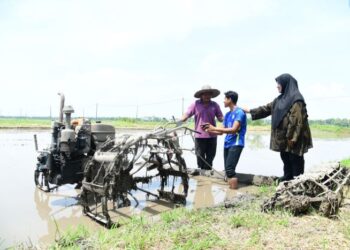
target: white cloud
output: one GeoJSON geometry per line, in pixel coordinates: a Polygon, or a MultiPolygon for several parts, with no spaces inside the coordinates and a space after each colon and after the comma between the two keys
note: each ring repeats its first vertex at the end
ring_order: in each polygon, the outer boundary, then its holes
{"type": "Polygon", "coordinates": [[[309,100],[310,99],[316,100],[321,99],[325,100],[328,99],[333,99],[337,97],[342,97],[348,95],[350,96],[350,86],[348,85],[337,83],[332,82],[330,83],[318,83],[306,84],[303,88],[304,91],[307,95],[309,100]]]}
{"type": "Polygon", "coordinates": [[[227,0],[215,1],[204,0],[200,1],[182,0],[165,1],[161,0],[153,1],[102,1],[98,2],[78,1],[73,2],[67,1],[54,2],[40,1],[22,2],[18,7],[15,16],[20,22],[21,27],[33,29],[34,32],[19,34],[9,42],[28,41],[32,43],[38,42],[42,44],[55,45],[86,50],[96,54],[104,54],[117,49],[122,49],[147,43],[161,43],[168,39],[172,39],[180,41],[186,38],[193,30],[201,28],[226,26],[233,22],[237,22],[271,11],[271,0],[260,1],[262,0],[231,1],[227,0]]]}
{"type": "MultiPolygon", "coordinates": [[[[300,1],[294,4],[269,0],[232,1],[228,0],[216,1],[175,0],[171,1],[157,0],[153,1],[98,1],[46,1],[14,2],[1,23],[0,46],[0,59],[2,92],[0,100],[1,106],[9,105],[5,110],[16,112],[23,107],[36,114],[49,109],[42,106],[57,105],[56,92],[61,91],[66,93],[68,102],[75,106],[78,110],[94,108],[96,102],[108,105],[119,112],[134,112],[134,107],[127,111],[115,106],[121,103],[127,104],[156,102],[184,97],[190,100],[194,91],[205,83],[224,91],[230,88],[240,93],[240,103],[250,106],[261,105],[277,96],[273,78],[286,69],[303,82],[311,78],[310,74],[316,75],[319,70],[328,67],[318,60],[323,56],[318,52],[328,46],[326,41],[314,50],[315,44],[328,38],[346,34],[350,27],[348,17],[322,10],[314,12],[316,1],[310,4],[305,4],[300,1]],[[148,56],[154,52],[136,54],[143,50],[167,48],[175,51],[169,51],[169,56],[180,61],[174,54],[182,51],[182,46],[191,45],[201,36],[210,37],[209,32],[217,28],[223,40],[228,37],[234,44],[220,43],[218,38],[211,41],[203,39],[193,54],[194,58],[187,57],[187,68],[166,62],[164,66],[155,59],[141,71],[140,62],[148,62],[144,55],[148,56]],[[309,8],[296,13],[292,20],[282,18],[292,4],[296,10],[301,6],[309,8]],[[263,30],[264,25],[273,25],[272,30],[263,30]],[[124,58],[129,61],[123,65],[124,58]],[[310,57],[303,56],[310,52],[310,57]],[[134,59],[140,61],[133,64],[134,59]],[[36,92],[29,94],[34,88],[36,92]]],[[[349,92],[347,85],[323,83],[301,86],[302,92],[309,100],[314,114],[325,114],[319,111],[317,98],[349,92]],[[311,104],[317,101],[317,105],[311,104]]],[[[165,105],[140,107],[140,113],[165,114],[174,107],[165,105]]],[[[347,82],[340,62],[332,62],[338,73],[335,82],[347,82]]],[[[331,72],[322,71],[322,75],[327,79],[335,79],[330,76],[331,72]]],[[[331,40],[330,47],[339,46],[331,40]]],[[[193,47],[183,47],[185,52],[193,47]]],[[[162,52],[154,51],[157,56],[162,52]]],[[[164,60],[173,60],[164,56],[164,60]]],[[[327,116],[333,116],[330,111],[327,116]]]]}
{"type": "Polygon", "coordinates": [[[346,84],[337,83],[333,82],[322,82],[320,83],[312,83],[304,85],[302,89],[302,93],[305,97],[308,108],[308,112],[311,119],[341,118],[348,117],[350,115],[349,111],[346,107],[350,106],[350,86],[346,84]]]}

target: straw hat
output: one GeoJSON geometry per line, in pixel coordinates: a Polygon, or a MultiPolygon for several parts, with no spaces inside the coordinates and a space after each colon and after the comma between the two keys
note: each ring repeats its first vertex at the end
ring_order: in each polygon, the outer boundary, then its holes
{"type": "Polygon", "coordinates": [[[195,98],[200,98],[202,94],[207,93],[211,93],[211,98],[215,98],[216,97],[220,94],[220,91],[218,89],[214,89],[209,85],[204,85],[201,90],[197,91],[194,95],[195,98]]]}

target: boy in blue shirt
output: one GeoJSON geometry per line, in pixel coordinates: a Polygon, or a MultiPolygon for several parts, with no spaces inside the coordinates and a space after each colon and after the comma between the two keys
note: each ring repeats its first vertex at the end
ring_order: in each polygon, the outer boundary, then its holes
{"type": "Polygon", "coordinates": [[[238,95],[235,91],[227,91],[225,95],[224,105],[231,110],[225,114],[222,128],[214,126],[210,124],[204,124],[203,126],[207,132],[214,133],[219,135],[226,134],[224,145],[224,160],[226,176],[228,177],[228,182],[231,188],[236,188],[237,183],[236,174],[235,170],[239,160],[240,156],[245,144],[245,137],[247,126],[247,118],[245,112],[241,108],[237,107],[238,95]]]}

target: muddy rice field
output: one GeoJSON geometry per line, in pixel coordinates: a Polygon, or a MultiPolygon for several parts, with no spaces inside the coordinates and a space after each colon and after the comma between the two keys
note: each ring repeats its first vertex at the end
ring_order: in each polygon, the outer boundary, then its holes
{"type": "MultiPolygon", "coordinates": [[[[80,191],[74,189],[74,185],[66,185],[49,194],[36,189],[33,178],[37,154],[34,148],[33,134],[37,134],[40,149],[46,146],[50,143],[50,130],[0,130],[0,147],[1,163],[0,186],[0,249],[20,243],[34,244],[39,243],[49,243],[59,236],[64,230],[73,225],[82,224],[90,228],[99,228],[100,226],[87,217],[83,216],[77,197],[80,191]]],[[[246,145],[237,168],[237,172],[264,175],[271,175],[280,176],[282,172],[282,165],[278,153],[269,150],[269,132],[248,132],[246,145]]],[[[238,190],[233,191],[228,189],[226,184],[222,180],[203,177],[195,177],[190,180],[190,187],[186,207],[193,208],[210,207],[238,194],[250,191],[250,187],[240,186],[238,190]]],[[[337,139],[333,138],[314,138],[314,148],[305,155],[306,171],[324,162],[334,161],[349,157],[350,138],[337,139]]],[[[133,200],[130,207],[120,209],[112,215],[116,221],[119,217],[128,218],[133,215],[142,213],[146,215],[155,216],[162,212],[172,209],[173,205],[163,201],[146,200],[145,194],[135,194],[140,203],[137,207],[133,200]]],[[[217,153],[214,163],[214,169],[223,171],[223,137],[219,137],[217,153]]],[[[192,168],[196,167],[196,157],[190,152],[186,151],[184,154],[188,167],[192,168]]],[[[181,138],[182,147],[190,149],[194,146],[191,136],[181,138]]],[[[127,131],[117,130],[117,133],[139,133],[143,131],[127,131]]],[[[157,189],[157,183],[153,183],[151,189],[157,189]]]]}

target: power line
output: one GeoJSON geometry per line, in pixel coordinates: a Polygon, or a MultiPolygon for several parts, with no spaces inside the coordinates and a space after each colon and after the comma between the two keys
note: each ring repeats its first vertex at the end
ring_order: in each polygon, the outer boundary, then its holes
{"type": "Polygon", "coordinates": [[[334,99],[339,99],[350,98],[350,96],[330,96],[328,97],[321,97],[311,98],[308,100],[319,100],[334,99]]]}
{"type": "Polygon", "coordinates": [[[109,107],[119,107],[123,108],[128,107],[135,107],[140,106],[138,107],[146,106],[150,106],[164,104],[176,102],[178,102],[182,100],[182,98],[176,98],[178,99],[173,99],[164,101],[160,101],[147,103],[135,104],[121,104],[113,103],[115,104],[107,103],[99,103],[100,106],[109,107]]]}

